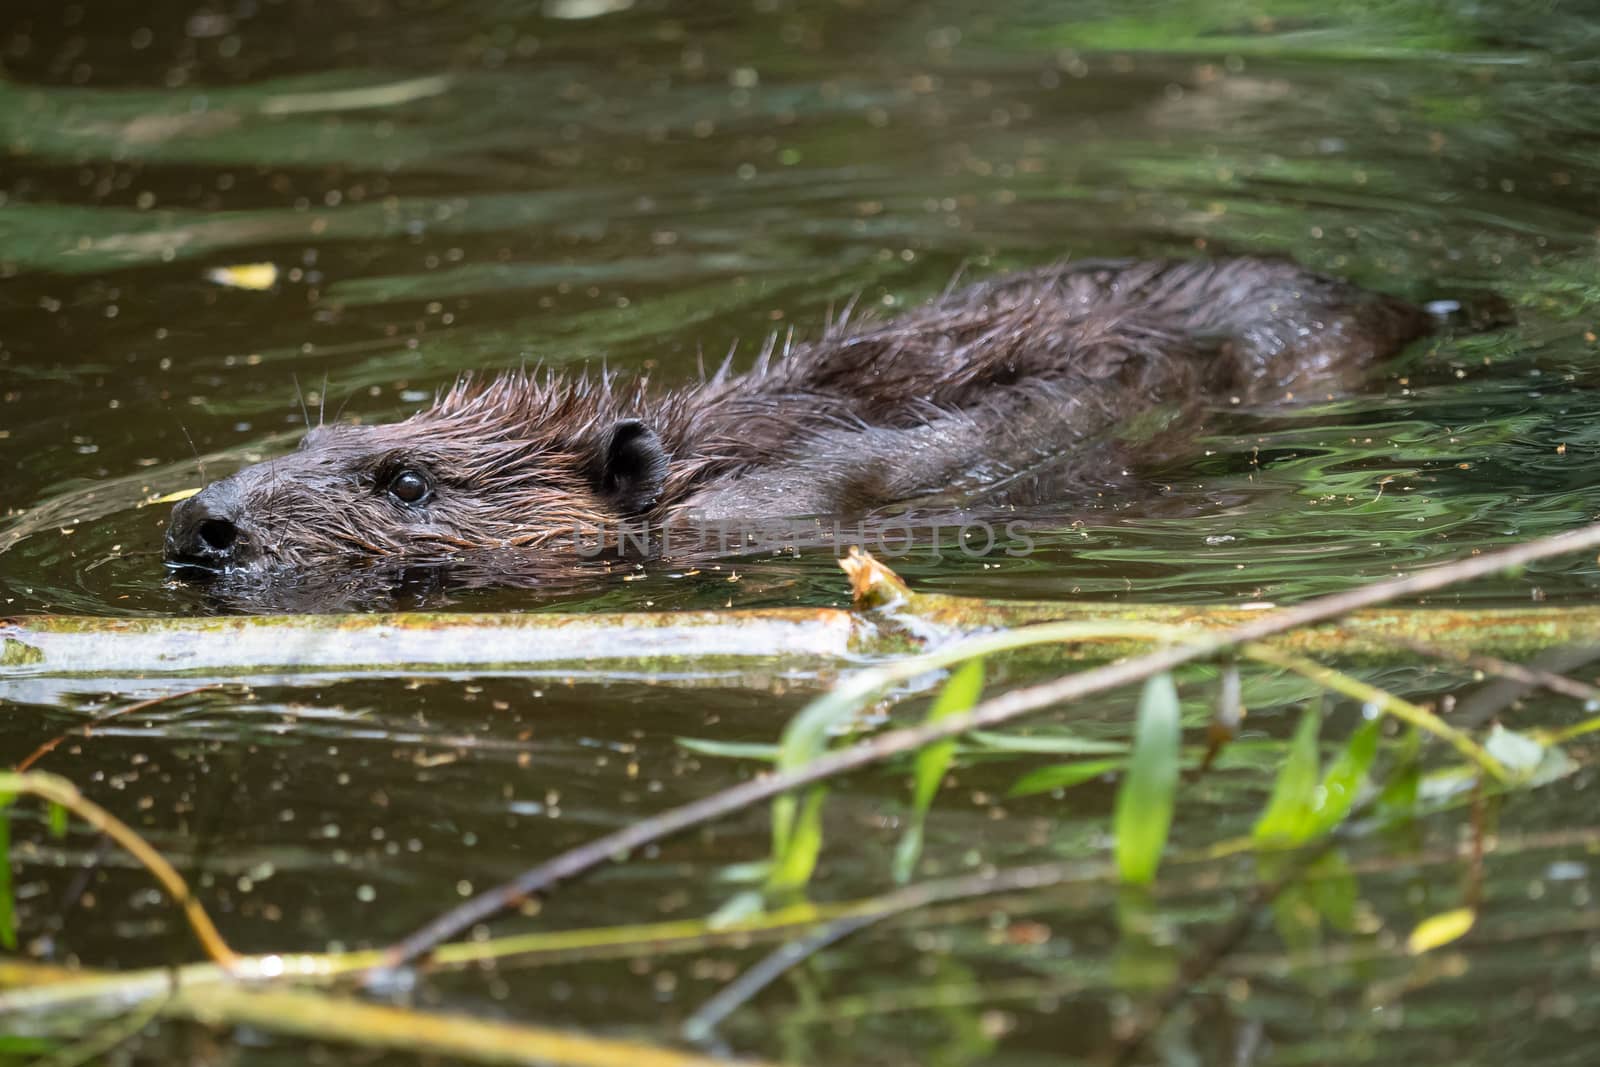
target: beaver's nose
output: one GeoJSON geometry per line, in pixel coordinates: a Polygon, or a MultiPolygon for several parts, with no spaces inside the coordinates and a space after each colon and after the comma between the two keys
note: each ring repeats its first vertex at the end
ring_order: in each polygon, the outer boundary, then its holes
{"type": "Polygon", "coordinates": [[[249,550],[249,540],[241,527],[241,494],[229,478],[208,486],[199,493],[175,504],[166,535],[165,554],[168,562],[176,565],[221,568],[240,562],[249,550]]]}

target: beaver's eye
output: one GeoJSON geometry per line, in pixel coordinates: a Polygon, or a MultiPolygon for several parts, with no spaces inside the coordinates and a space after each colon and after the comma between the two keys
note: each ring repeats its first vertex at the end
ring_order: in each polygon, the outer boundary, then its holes
{"type": "Polygon", "coordinates": [[[397,501],[406,505],[415,505],[426,499],[432,490],[426,476],[416,470],[404,469],[392,476],[387,485],[387,491],[397,501]]]}

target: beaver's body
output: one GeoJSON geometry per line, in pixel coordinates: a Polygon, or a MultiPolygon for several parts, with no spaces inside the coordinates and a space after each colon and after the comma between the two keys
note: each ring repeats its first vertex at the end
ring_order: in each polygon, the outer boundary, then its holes
{"type": "Polygon", "coordinates": [[[167,558],[176,565],[217,570],[291,570],[345,557],[436,564],[479,549],[519,548],[577,562],[572,533],[639,519],[658,527],[688,522],[804,515],[850,515],[954,490],[970,494],[1025,483],[1036,496],[1064,480],[1093,479],[1120,429],[1153,413],[1172,417],[1229,394],[1263,399],[1346,378],[1429,330],[1430,317],[1417,307],[1273,259],[1069,264],[1002,278],[953,292],[895,320],[862,325],[839,319],[818,339],[769,351],[744,375],[724,369],[699,383],[664,391],[592,376],[569,378],[513,373],[485,383],[463,382],[417,416],[390,426],[318,426],[295,453],[239,472],[176,506],[167,536],[167,558]]]}

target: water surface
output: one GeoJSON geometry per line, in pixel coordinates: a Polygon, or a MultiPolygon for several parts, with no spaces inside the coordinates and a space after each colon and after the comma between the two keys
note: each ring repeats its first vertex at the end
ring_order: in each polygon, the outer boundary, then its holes
{"type": "MultiPolygon", "coordinates": [[[[1359,393],[1289,408],[1217,411],[1194,455],[1152,473],[1153,491],[1074,502],[1025,559],[910,556],[900,569],[925,587],[983,595],[1208,602],[1292,600],[1585,523],[1600,513],[1597,375],[1600,25],[1577,5],[1262,3],[742,4],[551,0],[66,4],[13,0],[0,15],[0,596],[5,613],[187,614],[206,604],[162,579],[163,496],[292,446],[309,413],[373,421],[407,414],[466,369],[599,361],[675,381],[731,348],[750,358],[772,330],[810,333],[847,299],[888,314],[968,277],[1075,256],[1277,252],[1412,298],[1502,296],[1518,309],[1514,328],[1419,344],[1359,393]],[[264,291],[217,284],[215,270],[272,263],[278,280],[264,291]]],[[[605,678],[282,683],[184,696],[61,748],[41,766],[77,780],[194,872],[238,948],[262,951],[385,943],[457,899],[570,844],[738,780],[750,766],[686,754],[676,737],[769,741],[820,680],[783,679],[763,688],[674,688],[605,678]]],[[[1355,920],[1309,944],[1271,921],[1190,1000],[1152,1062],[1585,1062],[1597,1022],[1592,850],[1548,834],[1593,827],[1589,770],[1499,811],[1508,853],[1489,866],[1480,934],[1437,972],[1385,951],[1420,918],[1459,901],[1466,869],[1449,855],[1466,817],[1452,814],[1350,849],[1355,920]]],[[[1104,894],[888,925],[843,943],[734,1018],[724,1034],[735,1050],[794,1062],[1030,1064],[1102,1056],[1141,990],[1116,968],[1115,899],[1104,894]]],[[[54,843],[23,815],[18,883],[26,948],[47,959],[127,967],[193,958],[186,932],[135,871],[82,833],[54,843]]],[[[440,1006],[664,1039],[754,951],[444,977],[427,987],[440,1006]]],[[[934,814],[925,874],[1104,852],[1111,784],[1011,802],[1000,798],[1033,761],[966,766],[934,814]]],[[[756,811],[553,897],[538,922],[550,929],[706,913],[732,894],[717,872],[765,853],[766,814],[756,811]]],[[[524,591],[465,591],[446,606],[513,611],[837,603],[843,590],[829,553],[738,561],[742,579],[661,571],[541,598],[524,591]]],[[[881,773],[836,790],[820,899],[881,889],[906,797],[900,776],[881,773]]],[[[142,692],[90,682],[1,690],[5,760],[142,692]]],[[[1193,847],[1247,830],[1271,783],[1274,746],[1185,791],[1176,842],[1193,847]]],[[[1189,950],[1247,900],[1244,863],[1163,897],[1163,942],[1189,950]]],[[[1590,560],[1561,560],[1437,599],[1510,604],[1587,600],[1598,581],[1590,560]]],[[[1056,716],[1115,738],[1128,735],[1131,696],[1056,716]]],[[[128,1047],[132,1062],[168,1062],[200,1038],[164,1025],[128,1047]]],[[[305,1062],[304,1046],[253,1035],[228,1047],[239,1063],[305,1062]]],[[[1286,737],[1302,692],[1256,703],[1254,736],[1286,737]]],[[[1424,696],[1471,685],[1466,674],[1419,669],[1385,682],[1424,696]]],[[[1532,724],[1575,720],[1572,706],[1534,696],[1519,711],[1532,724]]],[[[1341,707],[1328,732],[1343,737],[1358,711],[1341,707]]],[[[1198,725],[1206,684],[1185,680],[1198,725]]]]}

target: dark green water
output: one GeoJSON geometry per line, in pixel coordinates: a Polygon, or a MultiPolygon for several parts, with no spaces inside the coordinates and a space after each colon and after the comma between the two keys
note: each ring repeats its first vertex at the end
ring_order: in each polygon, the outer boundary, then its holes
{"type": "MultiPolygon", "coordinates": [[[[308,406],[370,420],[405,414],[464,369],[599,360],[674,379],[737,342],[750,353],[772,329],[811,330],[852,295],[889,313],[968,275],[1074,256],[1277,252],[1414,298],[1500,293],[1518,309],[1515,328],[1416,347],[1361,394],[1290,410],[1219,411],[1193,459],[1160,471],[1160,492],[1081,504],[1025,560],[907,559],[902,571],[922,586],[977,594],[1210,601],[1295,599],[1592,521],[1600,512],[1592,465],[1600,447],[1600,14],[1582,4],[1270,3],[733,4],[379,0],[7,4],[0,32],[0,612],[191,613],[197,598],[162,582],[163,496],[259,456],[291,446],[308,406]],[[271,262],[279,283],[264,292],[215,285],[209,270],[271,262]]],[[[273,951],[387,942],[456,899],[460,880],[483,887],[560,848],[735,781],[748,767],[684,755],[676,736],[770,741],[816,683],[690,690],[593,677],[277,685],[184,697],[61,748],[40,766],[71,777],[193,871],[238,948],[273,951]]],[[[1460,902],[1465,864],[1421,858],[1457,842],[1464,815],[1352,849],[1358,919],[1293,956],[1271,922],[1177,1014],[1150,1063],[1590,1062],[1600,1011],[1593,852],[1572,844],[1512,849],[1488,865],[1485,916],[1442,973],[1392,951],[1417,919],[1460,902]]],[[[1144,993],[1119,967],[1110,894],[880,928],[843,943],[729,1022],[732,1049],[804,1063],[1042,1064],[1101,1057],[1144,993]],[[1051,934],[1037,945],[1006,935],[1025,919],[1051,934]]],[[[193,958],[186,932],[138,874],[82,836],[51,844],[26,815],[18,880],[25,945],[47,959],[132,967],[193,958]],[[59,913],[77,868],[96,863],[90,903],[59,913]]],[[[720,984],[699,956],[430,978],[427,999],[448,1008],[662,1039],[720,984]]],[[[966,768],[930,822],[929,871],[1103,854],[1112,787],[1001,802],[1029,760],[966,768]]],[[[540,923],[549,929],[702,914],[732,894],[715,872],[765,852],[765,812],[755,812],[552,898],[540,923]]],[[[483,609],[832,604],[843,591],[830,557],[742,561],[743,581],[655,574],[548,599],[481,591],[457,602],[483,609]]],[[[905,794],[900,776],[877,775],[836,791],[819,900],[881,889],[905,794]]],[[[154,687],[0,682],[0,763],[154,687]]],[[[1175,841],[1188,848],[1247,831],[1270,785],[1272,759],[1239,764],[1185,792],[1175,841]]],[[[1498,812],[1506,838],[1596,826],[1588,769],[1498,812]]],[[[1590,560],[1568,560],[1449,595],[1481,603],[1586,600],[1600,581],[1590,560]]],[[[1164,898],[1160,943],[1182,955],[1244,903],[1244,892],[1196,883],[1164,898]]],[[[223,1033],[230,1062],[343,1062],[343,1051],[223,1033]]],[[[127,1046],[130,1062],[173,1062],[215,1039],[166,1025],[127,1046]]],[[[1128,734],[1130,698],[1070,713],[1112,737],[1128,734]]],[[[1265,699],[1250,722],[1260,736],[1286,736],[1293,716],[1265,699]]],[[[1388,683],[1435,695],[1468,680],[1419,670],[1388,683]]],[[[1575,721],[1574,706],[1530,697],[1526,724],[1575,721]]]]}

